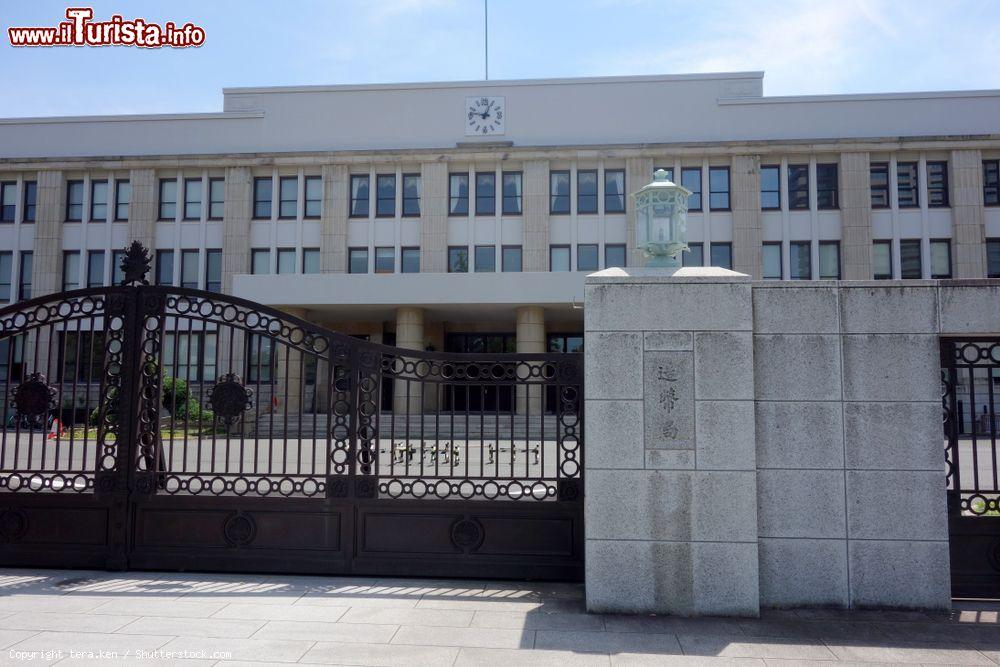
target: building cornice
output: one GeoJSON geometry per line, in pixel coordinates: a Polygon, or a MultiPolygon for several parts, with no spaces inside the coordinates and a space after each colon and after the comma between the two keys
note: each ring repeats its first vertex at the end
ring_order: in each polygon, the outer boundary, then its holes
{"type": "Polygon", "coordinates": [[[265,117],[265,111],[237,111],[194,113],[112,115],[74,116],[33,117],[17,118],[0,118],[0,125],[45,125],[50,124],[132,122],[138,121],[147,122],[171,121],[214,120],[230,120],[259,119],[265,117]]]}

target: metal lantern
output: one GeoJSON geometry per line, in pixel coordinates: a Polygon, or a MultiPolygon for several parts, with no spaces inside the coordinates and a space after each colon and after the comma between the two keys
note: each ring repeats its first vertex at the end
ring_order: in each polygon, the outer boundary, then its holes
{"type": "Polygon", "coordinates": [[[688,250],[686,229],[687,201],[691,192],[685,188],[670,181],[665,170],[659,169],[654,174],[653,181],[643,187],[633,195],[635,201],[637,246],[644,254],[647,259],[646,266],[651,267],[677,268],[682,265],[681,253],[688,250]]]}

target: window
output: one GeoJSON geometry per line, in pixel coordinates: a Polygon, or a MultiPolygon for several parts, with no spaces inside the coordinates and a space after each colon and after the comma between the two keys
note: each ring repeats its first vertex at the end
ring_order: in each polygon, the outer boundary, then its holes
{"type": "Polygon", "coordinates": [[[420,269],[420,249],[416,247],[406,247],[401,249],[401,273],[419,273],[420,269]]]}
{"type": "Polygon", "coordinates": [[[927,162],[928,206],[934,208],[941,208],[949,206],[949,197],[948,164],[946,161],[927,162]]]}
{"type": "Polygon", "coordinates": [[[386,273],[394,273],[395,269],[395,251],[393,247],[377,247],[375,250],[375,273],[385,274],[386,273]]]}
{"type": "Polygon", "coordinates": [[[168,332],[164,334],[162,359],[167,373],[173,377],[182,379],[189,382],[212,382],[216,381],[217,332],[168,332]]]}
{"type": "Polygon", "coordinates": [[[23,378],[24,368],[24,345],[26,338],[26,334],[22,334],[0,340],[0,380],[5,381],[19,381],[23,378]]]}
{"type": "Polygon", "coordinates": [[[82,220],[84,189],[84,185],[83,181],[76,180],[67,182],[67,192],[66,221],[71,222],[78,222],[82,220]]]}
{"type": "MultiPolygon", "coordinates": [[[[987,269],[989,278],[1000,278],[1000,239],[987,239],[987,269]]],[[[0,275],[4,275],[4,270],[0,262],[0,275]]]]}
{"type": "Polygon", "coordinates": [[[37,181],[24,181],[24,200],[23,222],[29,223],[35,222],[36,214],[37,190],[37,181]]]}
{"type": "Polygon", "coordinates": [[[811,260],[811,243],[808,241],[793,241],[789,243],[789,275],[791,280],[810,280],[812,277],[811,260]]]}
{"type": "Polygon", "coordinates": [[[131,183],[127,180],[119,180],[115,182],[115,212],[114,221],[127,221],[130,213],[131,183]]]}
{"type": "Polygon", "coordinates": [[[577,244],[577,271],[594,271],[598,270],[599,249],[597,244],[577,244]]]}
{"type": "Polygon", "coordinates": [[[16,192],[17,184],[14,180],[0,183],[0,222],[9,223],[15,222],[16,202],[16,192]]]}
{"type": "Polygon", "coordinates": [[[304,248],[302,251],[302,274],[316,274],[320,273],[320,262],[321,256],[319,248],[304,248]]]}
{"type": "Polygon", "coordinates": [[[899,162],[897,165],[897,182],[898,204],[899,208],[914,208],[919,206],[918,183],[918,173],[917,169],[918,165],[916,162],[899,162]]]}
{"type": "Polygon", "coordinates": [[[251,274],[258,275],[266,275],[270,273],[270,249],[251,249],[251,274]]]}
{"type": "Polygon", "coordinates": [[[689,243],[689,252],[681,252],[682,266],[686,267],[693,266],[704,266],[703,243],[699,242],[694,243],[689,243]]]}
{"type": "Polygon", "coordinates": [[[256,334],[249,334],[247,338],[247,369],[246,376],[249,383],[270,383],[272,380],[275,361],[275,342],[273,338],[256,334]]]}
{"type": "Polygon", "coordinates": [[[172,285],[174,272],[174,254],[172,250],[156,250],[156,285],[172,285]]]}
{"type": "Polygon", "coordinates": [[[90,214],[90,221],[106,221],[108,211],[107,207],[108,201],[108,182],[105,180],[91,180],[91,187],[90,214]]]}
{"type": "Polygon", "coordinates": [[[159,220],[174,220],[176,216],[177,190],[177,181],[174,179],[160,179],[159,184],[159,220]]]}
{"type": "Polygon", "coordinates": [[[33,253],[33,251],[23,251],[20,253],[19,278],[19,283],[18,296],[19,300],[26,300],[31,298],[32,292],[33,253]]]}
{"type": "Polygon", "coordinates": [[[817,164],[816,169],[817,191],[817,206],[818,210],[833,210],[839,208],[839,189],[838,168],[838,164],[817,164]]]}
{"type": "Polygon", "coordinates": [[[254,203],[253,214],[254,219],[271,219],[272,206],[273,182],[272,177],[268,177],[260,177],[254,178],[253,191],[253,199],[254,203]]]}
{"type": "Polygon", "coordinates": [[[763,279],[778,280],[782,279],[782,246],[781,242],[764,242],[762,245],[762,275],[763,279]]]}
{"type": "Polygon", "coordinates": [[[930,242],[930,255],[931,279],[948,279],[952,277],[951,260],[951,243],[950,239],[932,239],[930,242]]]}
{"type": "Polygon", "coordinates": [[[579,353],[583,352],[584,337],[581,332],[580,334],[549,334],[547,337],[547,348],[549,352],[556,353],[579,353]]]}
{"type": "Polygon", "coordinates": [[[552,171],[550,174],[550,214],[570,214],[570,171],[552,171]]]}
{"type": "Polygon", "coordinates": [[[74,290],[79,288],[80,272],[80,251],[64,251],[63,256],[62,291],[74,290]]]}
{"type": "Polygon", "coordinates": [[[893,269],[892,266],[892,242],[887,240],[876,240],[873,244],[873,277],[877,280],[888,280],[892,278],[893,269]]]}
{"type": "MultiPolygon", "coordinates": [[[[788,168],[788,188],[789,210],[809,210],[809,176],[808,165],[790,165],[788,168]]],[[[790,261],[790,268],[794,268],[794,263],[790,261]]]]}
{"type": "Polygon", "coordinates": [[[403,174],[403,181],[402,204],[402,216],[420,216],[421,178],[420,174],[403,174]]]}
{"type": "Polygon", "coordinates": [[[180,286],[185,288],[198,289],[199,285],[199,250],[181,250],[181,277],[180,286]]]}
{"type": "Polygon", "coordinates": [[[222,249],[208,249],[206,252],[205,266],[206,284],[205,289],[211,292],[220,293],[222,290],[222,249]]]}
{"type": "Polygon", "coordinates": [[[522,272],[522,246],[502,246],[502,272],[522,272]]]}
{"type": "Polygon", "coordinates": [[[279,180],[279,213],[278,217],[281,219],[294,219],[297,215],[298,191],[298,177],[281,177],[279,180]]]}
{"type": "Polygon", "coordinates": [[[461,246],[448,247],[448,272],[453,273],[464,272],[468,272],[469,268],[468,263],[468,251],[467,247],[461,246]]]}
{"type": "Polygon", "coordinates": [[[726,211],[730,210],[730,172],[729,167],[710,167],[709,172],[709,206],[710,210],[721,210],[726,211]]]}
{"type": "Polygon", "coordinates": [[[112,276],[112,285],[121,285],[124,280],[124,272],[121,265],[125,255],[125,250],[114,250],[112,253],[112,264],[111,268],[112,276]]]}
{"type": "Polygon", "coordinates": [[[550,247],[550,271],[557,272],[571,271],[571,265],[570,246],[566,245],[554,245],[550,247]]]}
{"type": "Polygon", "coordinates": [[[902,240],[900,246],[901,278],[906,279],[922,279],[921,240],[902,240]]]}
{"type": "Polygon", "coordinates": [[[984,204],[987,206],[1000,206],[1000,160],[987,160],[983,162],[983,170],[984,204]]]}
{"type": "Polygon", "coordinates": [[[889,187],[889,167],[888,163],[872,163],[870,166],[870,181],[871,205],[873,209],[880,209],[889,208],[890,204],[889,187]]]}
{"type": "Polygon", "coordinates": [[[469,177],[467,173],[453,173],[449,175],[449,215],[467,215],[469,211],[469,177]]]}
{"type": "Polygon", "coordinates": [[[821,241],[819,244],[819,279],[824,280],[838,280],[841,278],[840,265],[840,244],[836,241],[821,241]]]}
{"type": "Polygon", "coordinates": [[[496,209],[495,204],[496,194],[495,173],[476,173],[476,198],[475,211],[476,215],[494,215],[496,209]]]}
{"type": "Polygon", "coordinates": [[[376,180],[377,187],[376,200],[376,216],[381,217],[393,217],[395,214],[395,204],[396,182],[395,175],[377,175],[376,180]]]}
{"type": "Polygon", "coordinates": [[[186,178],[184,181],[184,203],[183,220],[200,220],[201,216],[202,202],[202,178],[186,178]]]}
{"type": "Polygon", "coordinates": [[[57,382],[71,382],[76,381],[86,383],[92,382],[99,383],[105,369],[103,364],[105,345],[104,331],[60,331],[58,335],[58,365],[56,371],[57,382]]]}
{"type": "Polygon", "coordinates": [[[688,211],[702,211],[702,175],[701,168],[696,167],[694,168],[681,168],[681,174],[682,186],[688,189],[692,193],[688,199],[688,211]]]}
{"type": "Polygon", "coordinates": [[[296,250],[293,248],[277,248],[277,260],[276,267],[278,275],[294,274],[296,271],[296,250]]]}
{"type": "Polygon", "coordinates": [[[350,217],[368,217],[369,213],[370,184],[368,175],[352,175],[350,181],[350,217]]]}
{"type": "Polygon", "coordinates": [[[626,246],[623,244],[607,244],[605,247],[605,267],[626,267],[626,246]]]}
{"type": "Polygon", "coordinates": [[[522,215],[522,172],[503,172],[502,176],[503,190],[502,213],[505,215],[522,215]]]}
{"type": "Polygon", "coordinates": [[[624,170],[605,170],[604,175],[604,209],[605,213],[623,213],[625,210],[625,174],[624,170]]]}
{"type": "Polygon", "coordinates": [[[13,251],[4,251],[0,253],[0,301],[11,301],[11,296],[12,275],[13,267],[13,251]]]}
{"type": "Polygon", "coordinates": [[[100,287],[104,285],[105,257],[104,250],[91,250],[87,252],[87,272],[86,279],[88,288],[100,287]]]}
{"type": "Polygon", "coordinates": [[[781,206],[780,191],[780,166],[762,166],[760,169],[760,188],[761,210],[780,210],[781,206]]]}
{"type": "Polygon", "coordinates": [[[483,245],[475,247],[475,259],[474,272],[496,272],[496,253],[495,246],[486,246],[483,245]]]}
{"type": "Polygon", "coordinates": [[[711,266],[728,269],[732,269],[732,248],[731,243],[711,243],[711,266]]]}
{"type": "Polygon", "coordinates": [[[367,248],[349,248],[349,259],[348,272],[354,274],[368,274],[368,252],[367,248]]]}
{"type": "Polygon", "coordinates": [[[208,220],[222,220],[224,216],[225,178],[211,178],[209,181],[209,203],[208,220]]]}
{"type": "Polygon", "coordinates": [[[592,214],[598,212],[598,197],[597,174],[597,170],[579,170],[577,173],[577,212],[580,214],[592,214]]]}

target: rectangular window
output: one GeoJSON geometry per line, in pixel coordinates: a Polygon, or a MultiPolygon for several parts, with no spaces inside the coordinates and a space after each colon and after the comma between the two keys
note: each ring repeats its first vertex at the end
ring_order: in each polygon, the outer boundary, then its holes
{"type": "Polygon", "coordinates": [[[91,187],[90,214],[90,221],[107,221],[108,205],[108,182],[105,180],[91,180],[91,187]]]}
{"type": "Polygon", "coordinates": [[[697,266],[703,266],[704,262],[703,243],[700,242],[688,243],[689,248],[689,252],[681,252],[682,266],[686,267],[697,266]]]}
{"type": "Polygon", "coordinates": [[[91,250],[87,252],[87,287],[90,288],[100,287],[104,285],[105,255],[104,250],[91,250]]]}
{"type": "Polygon", "coordinates": [[[386,274],[395,272],[395,251],[393,247],[377,247],[375,250],[375,273],[386,274]]]}
{"type": "Polygon", "coordinates": [[[199,250],[181,250],[181,279],[180,286],[184,288],[195,289],[199,288],[199,250]]]}
{"type": "Polygon", "coordinates": [[[420,269],[420,249],[417,247],[405,247],[401,249],[401,273],[419,273],[420,269]]]}
{"type": "Polygon", "coordinates": [[[983,160],[983,188],[984,204],[987,206],[1000,206],[1000,160],[983,160]]]}
{"type": "Polygon", "coordinates": [[[369,213],[370,185],[370,177],[367,175],[352,175],[350,181],[350,217],[358,218],[361,217],[368,217],[369,213]]]}
{"type": "Polygon", "coordinates": [[[83,181],[78,180],[67,182],[66,221],[69,222],[78,222],[82,220],[84,192],[84,185],[83,181]]]}
{"type": "Polygon", "coordinates": [[[177,183],[176,179],[160,179],[159,184],[159,220],[175,220],[176,215],[177,195],[177,183]]]}
{"type": "Polygon", "coordinates": [[[130,180],[117,180],[115,183],[115,221],[128,221],[130,210],[131,188],[130,180]]]}
{"type": "Polygon", "coordinates": [[[781,206],[780,189],[780,166],[762,166],[760,169],[760,188],[761,210],[780,210],[781,206]]]}
{"type": "Polygon", "coordinates": [[[817,164],[816,169],[817,191],[817,206],[818,210],[834,210],[839,208],[839,189],[838,164],[817,164]]]}
{"type": "Polygon", "coordinates": [[[951,243],[950,239],[932,239],[930,242],[930,253],[931,279],[950,279],[952,276],[951,261],[951,243]]]}
{"type": "MultiPolygon", "coordinates": [[[[808,165],[788,165],[788,188],[789,210],[809,210],[809,174],[808,165]]],[[[794,263],[790,262],[790,268],[794,268],[794,263]]]]}
{"type": "Polygon", "coordinates": [[[322,197],[323,185],[321,176],[305,176],[305,196],[304,217],[308,219],[314,219],[321,217],[322,203],[322,197]]]}
{"type": "Polygon", "coordinates": [[[595,271],[599,269],[599,248],[597,244],[577,244],[577,271],[595,271]]]}
{"type": "Polygon", "coordinates": [[[279,219],[293,219],[297,217],[298,194],[298,178],[294,176],[292,177],[279,177],[279,219]]]}
{"type": "Polygon", "coordinates": [[[840,267],[840,244],[836,241],[821,241],[819,244],[819,279],[824,280],[840,280],[841,276],[840,267]]]}
{"type": "Polygon", "coordinates": [[[730,210],[730,172],[729,167],[710,167],[709,172],[709,206],[710,210],[717,210],[726,211],[730,210]]]}
{"type": "Polygon", "coordinates": [[[481,245],[475,247],[475,258],[474,272],[496,272],[496,255],[495,246],[489,245],[481,245]]]}
{"type": "Polygon", "coordinates": [[[698,167],[692,168],[681,168],[681,185],[693,193],[688,198],[688,211],[702,211],[702,170],[698,167]]]}
{"type": "Polygon", "coordinates": [[[812,278],[811,259],[811,243],[808,241],[792,241],[789,245],[789,265],[790,271],[789,275],[791,280],[809,280],[812,278]]]}
{"type": "Polygon", "coordinates": [[[943,208],[949,206],[949,196],[948,163],[944,161],[927,162],[928,206],[934,208],[943,208]]]}
{"type": "Polygon", "coordinates": [[[448,272],[452,273],[469,272],[469,260],[467,247],[463,246],[454,246],[448,248],[448,272]]]}
{"type": "Polygon", "coordinates": [[[890,207],[889,176],[889,167],[888,163],[872,163],[870,166],[870,183],[871,203],[872,209],[884,209],[890,207]]]}
{"type": "Polygon", "coordinates": [[[922,277],[921,241],[917,239],[913,240],[904,240],[900,242],[901,279],[921,279],[922,277]]]}
{"type": "Polygon", "coordinates": [[[124,272],[121,265],[125,255],[125,250],[114,250],[112,253],[112,264],[111,268],[112,278],[112,285],[121,285],[124,280],[124,272]]]}
{"type": "Polygon", "coordinates": [[[420,174],[403,174],[402,211],[402,215],[406,217],[415,217],[420,215],[421,179],[420,174]]]}
{"type": "Polygon", "coordinates": [[[210,292],[221,293],[222,289],[222,249],[207,249],[206,254],[205,266],[206,284],[205,289],[210,292]]]}
{"type": "Polygon", "coordinates": [[[732,247],[731,243],[711,243],[711,266],[728,269],[732,270],[732,247]]]}
{"type": "Polygon", "coordinates": [[[550,214],[570,214],[570,171],[552,171],[550,174],[550,214]]]}
{"type": "Polygon", "coordinates": [[[302,274],[317,274],[321,272],[320,260],[321,256],[319,248],[304,248],[302,252],[302,274]]]}
{"type": "Polygon", "coordinates": [[[368,274],[368,248],[349,248],[349,261],[348,272],[354,274],[368,274]]]}
{"type": "Polygon", "coordinates": [[[276,266],[278,275],[294,274],[296,271],[296,250],[293,248],[277,248],[277,261],[276,266]]]}
{"type": "Polygon", "coordinates": [[[208,220],[222,220],[224,216],[225,182],[224,178],[211,178],[209,181],[209,203],[208,220]]]}
{"type": "Polygon", "coordinates": [[[63,256],[62,291],[74,290],[79,288],[80,272],[80,251],[64,251],[63,256]]]}
{"type": "Polygon", "coordinates": [[[56,373],[57,382],[69,382],[76,381],[86,383],[99,383],[103,372],[103,362],[105,347],[105,338],[103,332],[79,331],[60,331],[58,335],[58,363],[56,373]]]}
{"type": "Polygon", "coordinates": [[[0,222],[9,223],[15,222],[16,208],[16,197],[17,185],[16,181],[8,181],[0,183],[0,222]]]}
{"type": "Polygon", "coordinates": [[[170,332],[164,333],[162,359],[167,372],[170,376],[190,382],[214,382],[216,378],[217,334],[212,332],[195,332],[178,333],[170,332]]]}
{"type": "Polygon", "coordinates": [[[522,246],[502,246],[502,272],[522,272],[522,246]]]}
{"type": "Polygon", "coordinates": [[[522,215],[522,172],[503,172],[502,176],[503,190],[502,213],[505,215],[522,215]]]}
{"type": "Polygon", "coordinates": [[[593,214],[598,212],[598,195],[597,174],[597,170],[577,170],[577,212],[580,214],[593,214]]]}
{"type": "Polygon", "coordinates": [[[623,213],[625,210],[625,170],[605,170],[604,175],[604,209],[605,213],[623,213]]]}
{"type": "Polygon", "coordinates": [[[550,271],[555,272],[564,272],[571,271],[571,263],[570,246],[566,245],[552,245],[550,248],[550,271]]]}
{"type": "Polygon", "coordinates": [[[376,217],[391,217],[395,216],[395,208],[396,180],[395,175],[377,175],[376,180],[377,185],[376,204],[376,217]]]}
{"type": "Polygon", "coordinates": [[[897,165],[897,182],[898,204],[899,208],[915,208],[919,206],[918,182],[918,163],[914,162],[899,162],[897,165]]]}
{"type": "Polygon", "coordinates": [[[772,280],[778,280],[782,279],[782,246],[781,242],[764,242],[762,245],[762,278],[772,280]]]}
{"type": "Polygon", "coordinates": [[[605,268],[614,267],[626,267],[626,246],[623,244],[607,244],[605,247],[605,268]]]}
{"type": "Polygon", "coordinates": [[[254,178],[253,189],[253,203],[254,201],[253,216],[254,219],[270,219],[272,211],[273,181],[272,177],[258,177],[254,178]]]}
{"type": "Polygon", "coordinates": [[[270,383],[274,375],[275,357],[275,339],[268,336],[263,336],[259,334],[249,334],[246,341],[247,349],[246,359],[247,367],[246,377],[249,383],[270,383]]]}
{"type": "Polygon", "coordinates": [[[172,285],[174,272],[174,252],[171,250],[156,250],[156,285],[172,285]]]}
{"type": "Polygon", "coordinates": [[[251,249],[251,274],[258,275],[266,275],[270,273],[270,249],[251,249]]]}
{"type": "Polygon", "coordinates": [[[892,279],[893,268],[892,267],[892,242],[887,240],[876,240],[873,244],[873,277],[877,280],[887,280],[892,279]]]}
{"type": "Polygon", "coordinates": [[[13,269],[13,251],[2,251],[0,254],[0,301],[10,302],[11,298],[12,275],[13,269]]]}
{"type": "Polygon", "coordinates": [[[24,203],[23,222],[30,223],[35,222],[36,214],[37,190],[37,181],[25,181],[24,186],[23,205],[24,203]]]}
{"type": "Polygon", "coordinates": [[[467,173],[453,173],[449,175],[449,215],[468,215],[469,209],[469,177],[467,173]]]}
{"type": "Polygon", "coordinates": [[[33,251],[22,251],[20,254],[19,279],[19,285],[18,296],[19,300],[26,300],[31,298],[32,294],[33,251]]]}
{"type": "Polygon", "coordinates": [[[476,173],[476,200],[475,209],[476,215],[494,215],[496,210],[495,204],[496,192],[495,174],[487,172],[485,173],[476,173]]]}
{"type": "MultiPolygon", "coordinates": [[[[987,239],[987,269],[989,278],[1000,278],[1000,239],[987,239]]],[[[4,272],[0,267],[0,276],[4,272]]]]}
{"type": "Polygon", "coordinates": [[[200,220],[201,216],[202,200],[202,179],[198,178],[186,178],[184,181],[184,203],[183,220],[200,220]]]}

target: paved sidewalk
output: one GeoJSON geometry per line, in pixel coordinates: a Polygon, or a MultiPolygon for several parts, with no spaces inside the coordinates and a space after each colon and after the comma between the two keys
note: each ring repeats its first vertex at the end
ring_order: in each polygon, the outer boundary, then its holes
{"type": "Polygon", "coordinates": [[[807,661],[857,663],[1000,664],[1000,604],[957,603],[952,614],[810,610],[766,612],[761,620],[693,619],[585,614],[580,585],[396,579],[25,570],[2,570],[0,578],[0,664],[58,664],[255,665],[293,663],[355,665],[637,665],[687,663],[778,665],[807,661]]]}

